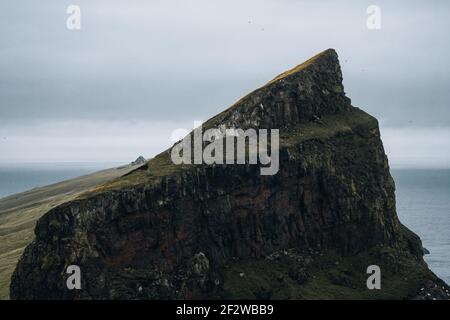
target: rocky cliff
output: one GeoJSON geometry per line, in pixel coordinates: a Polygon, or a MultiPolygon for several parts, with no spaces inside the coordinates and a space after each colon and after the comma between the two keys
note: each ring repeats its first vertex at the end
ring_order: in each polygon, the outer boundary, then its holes
{"type": "Polygon", "coordinates": [[[259,166],[249,164],[233,165],[176,165],[171,162],[169,149],[131,173],[96,188],[76,199],[52,209],[38,221],[35,231],[36,239],[26,249],[12,277],[11,298],[16,299],[149,299],[244,298],[256,299],[367,298],[447,298],[449,288],[428,269],[422,258],[421,240],[399,222],[395,209],[395,187],[383,148],[376,119],[351,105],[350,99],[345,96],[337,54],[331,48],[277,77],[204,124],[204,129],[218,127],[280,129],[280,167],[277,175],[261,175],[259,166]],[[66,286],[66,267],[77,264],[81,269],[82,290],[68,290],[66,286]],[[382,290],[369,290],[366,285],[368,265],[377,265],[381,268],[382,290]]]}

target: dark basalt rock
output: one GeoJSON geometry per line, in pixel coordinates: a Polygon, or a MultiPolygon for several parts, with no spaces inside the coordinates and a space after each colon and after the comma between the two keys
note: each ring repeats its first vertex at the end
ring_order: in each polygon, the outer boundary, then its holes
{"type": "Polygon", "coordinates": [[[243,98],[230,108],[208,121],[203,128],[223,126],[227,127],[280,129],[280,170],[275,176],[261,176],[258,165],[190,165],[176,166],[171,164],[168,151],[162,153],[135,171],[109,184],[100,187],[74,201],[62,205],[50,211],[38,221],[35,231],[36,239],[25,251],[12,277],[11,299],[106,299],[283,298],[380,298],[399,299],[421,297],[420,288],[443,288],[435,296],[443,298],[449,288],[428,269],[422,258],[421,240],[399,222],[395,209],[395,187],[383,148],[376,119],[352,106],[343,89],[341,71],[335,50],[327,50],[275,79],[243,98]],[[383,289],[372,291],[366,288],[366,267],[371,264],[380,265],[382,272],[383,289]],[[67,290],[65,269],[72,264],[80,265],[82,273],[82,290],[67,290]]]}

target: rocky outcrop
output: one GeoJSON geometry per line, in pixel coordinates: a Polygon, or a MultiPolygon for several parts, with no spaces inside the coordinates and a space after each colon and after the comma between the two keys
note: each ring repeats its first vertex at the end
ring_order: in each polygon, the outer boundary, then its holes
{"type": "Polygon", "coordinates": [[[395,187],[383,148],[376,119],[352,106],[344,91],[340,66],[335,50],[327,50],[275,79],[240,100],[236,104],[205,123],[204,128],[223,127],[280,129],[280,171],[274,176],[261,176],[259,166],[247,164],[237,165],[174,165],[170,159],[170,150],[163,152],[133,172],[50,211],[38,221],[35,231],[36,239],[25,251],[12,277],[11,294],[12,299],[86,299],[273,298],[392,298],[399,299],[420,297],[420,289],[427,287],[440,288],[438,298],[446,297],[447,286],[429,271],[422,258],[421,240],[399,222],[395,209],[395,187]],[[67,290],[65,269],[70,265],[81,266],[82,290],[67,290]],[[381,267],[383,290],[370,290],[366,288],[367,267],[374,264],[381,267]]]}
{"type": "Polygon", "coordinates": [[[131,165],[139,165],[144,164],[146,163],[146,159],[142,156],[139,156],[136,160],[131,162],[131,165]]]}

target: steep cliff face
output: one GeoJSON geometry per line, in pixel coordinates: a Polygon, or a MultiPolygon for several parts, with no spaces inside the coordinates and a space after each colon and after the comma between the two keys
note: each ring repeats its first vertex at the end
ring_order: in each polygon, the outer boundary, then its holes
{"type": "Polygon", "coordinates": [[[343,89],[341,71],[335,50],[327,50],[280,76],[243,98],[234,105],[204,124],[204,128],[224,127],[280,129],[280,169],[276,175],[262,176],[258,165],[173,165],[169,150],[158,155],[141,168],[106,185],[102,185],[77,199],[53,209],[39,220],[35,229],[36,239],[25,251],[12,277],[11,294],[12,299],[79,299],[238,298],[401,298],[430,297],[445,298],[448,287],[431,273],[423,261],[421,240],[399,222],[395,209],[394,185],[383,148],[376,119],[352,106],[343,89]],[[366,268],[374,264],[382,267],[382,290],[368,290],[366,286],[366,268]],[[67,290],[65,269],[70,265],[81,266],[82,290],[67,290]]]}

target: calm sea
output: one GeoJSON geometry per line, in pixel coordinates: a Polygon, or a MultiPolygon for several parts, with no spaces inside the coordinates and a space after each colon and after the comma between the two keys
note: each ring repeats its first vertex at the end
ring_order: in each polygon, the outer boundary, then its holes
{"type": "Polygon", "coordinates": [[[430,268],[442,279],[450,285],[450,169],[438,170],[405,170],[392,170],[392,174],[396,182],[397,211],[401,221],[412,230],[421,237],[423,244],[431,253],[424,257],[430,268]]]}
{"type": "MultiPolygon", "coordinates": [[[[432,270],[450,285],[450,170],[391,170],[396,182],[397,211],[401,221],[420,236],[424,246],[432,253],[424,257],[432,270]]],[[[16,193],[83,175],[103,169],[116,166],[119,164],[79,163],[62,163],[58,164],[28,164],[0,165],[0,198],[16,193]]]]}

